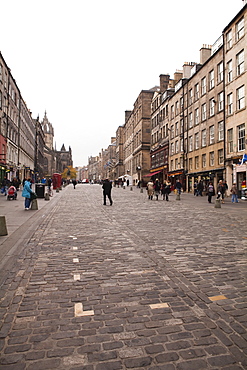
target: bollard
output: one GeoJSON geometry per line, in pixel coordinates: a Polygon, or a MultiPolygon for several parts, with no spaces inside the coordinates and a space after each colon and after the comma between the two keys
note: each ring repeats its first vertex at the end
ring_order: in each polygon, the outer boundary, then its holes
{"type": "Polygon", "coordinates": [[[143,193],[143,188],[141,188],[140,193],[143,193]]]}
{"type": "Polygon", "coordinates": [[[176,200],[182,200],[180,198],[180,194],[177,193],[176,198],[176,200]]]}
{"type": "Polygon", "coordinates": [[[34,210],[38,210],[38,206],[37,199],[33,199],[31,203],[31,208],[29,209],[34,210]]]}
{"type": "Polygon", "coordinates": [[[214,207],[217,208],[221,208],[221,203],[220,199],[215,199],[215,203],[214,207]]]}
{"type": "Polygon", "coordinates": [[[47,200],[45,201],[50,200],[50,197],[48,193],[45,193],[45,199],[43,200],[47,200]]]}
{"type": "Polygon", "coordinates": [[[0,216],[0,236],[3,236],[8,235],[6,224],[5,216],[0,216]]]}
{"type": "Polygon", "coordinates": [[[59,190],[63,191],[62,190],[62,186],[60,186],[59,190]]]}
{"type": "Polygon", "coordinates": [[[56,187],[56,192],[59,193],[59,189],[57,188],[56,187]]]}
{"type": "Polygon", "coordinates": [[[125,186],[123,186],[123,189],[125,189],[125,186]]]}
{"type": "Polygon", "coordinates": [[[133,191],[132,185],[130,188],[130,191],[133,191]]]}

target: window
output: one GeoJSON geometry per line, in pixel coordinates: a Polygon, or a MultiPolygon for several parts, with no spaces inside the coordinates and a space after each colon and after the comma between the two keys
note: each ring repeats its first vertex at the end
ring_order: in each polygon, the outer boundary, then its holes
{"type": "Polygon", "coordinates": [[[217,67],[217,79],[218,83],[222,82],[223,80],[223,62],[222,62],[218,64],[217,67]]]}
{"type": "Polygon", "coordinates": [[[199,86],[198,82],[195,86],[194,92],[195,94],[194,93],[195,97],[195,100],[198,100],[199,98],[199,86]]]}
{"type": "Polygon", "coordinates": [[[241,52],[237,54],[236,58],[237,76],[238,76],[244,72],[244,50],[241,51],[241,52]]]}
{"type": "Polygon", "coordinates": [[[193,149],[193,141],[192,136],[189,136],[189,151],[191,152],[193,149]]]}
{"type": "Polygon", "coordinates": [[[179,109],[178,100],[175,104],[175,114],[178,115],[179,113],[179,109]]]}
{"type": "Polygon", "coordinates": [[[195,136],[195,149],[199,149],[199,133],[196,133],[195,136]]]}
{"type": "Polygon", "coordinates": [[[192,158],[189,158],[189,170],[192,170],[193,169],[192,162],[192,158]]]}
{"type": "Polygon", "coordinates": [[[2,109],[2,92],[0,90],[0,109],[2,109]]]}
{"type": "Polygon", "coordinates": [[[181,119],[180,122],[180,134],[183,134],[183,119],[181,119]]]}
{"type": "Polygon", "coordinates": [[[228,115],[231,115],[233,112],[233,95],[231,92],[227,97],[227,101],[228,115]]]}
{"type": "Polygon", "coordinates": [[[206,145],[206,129],[202,130],[201,134],[202,138],[202,147],[205,147],[206,145]]]}
{"type": "Polygon", "coordinates": [[[179,135],[178,122],[176,122],[175,125],[175,136],[178,136],[179,135]]]}
{"type": "Polygon", "coordinates": [[[204,77],[201,81],[201,95],[204,95],[206,92],[206,77],[204,77]]]}
{"type": "Polygon", "coordinates": [[[171,118],[174,118],[174,105],[172,105],[171,108],[171,118]]]}
{"type": "Polygon", "coordinates": [[[180,142],[180,151],[183,152],[184,148],[183,143],[183,139],[181,139],[180,142]]]}
{"type": "Polygon", "coordinates": [[[209,89],[212,89],[214,86],[214,70],[213,70],[209,72],[209,89]]]}
{"type": "Polygon", "coordinates": [[[178,153],[179,149],[178,143],[179,145],[178,139],[175,143],[175,153],[178,153]]]}
{"type": "Polygon", "coordinates": [[[175,170],[174,169],[174,163],[172,159],[171,161],[171,171],[175,170]]]}
{"type": "Polygon", "coordinates": [[[228,51],[232,46],[232,30],[230,30],[226,35],[226,45],[228,51]]]}
{"type": "Polygon", "coordinates": [[[190,89],[189,92],[189,105],[193,104],[192,103],[192,97],[193,93],[192,95],[192,89],[190,89]]]}
{"type": "Polygon", "coordinates": [[[175,154],[174,153],[174,143],[171,143],[171,155],[175,154]]]}
{"type": "Polygon", "coordinates": [[[214,152],[210,152],[209,154],[210,158],[210,166],[214,166],[214,152]]]}
{"type": "Polygon", "coordinates": [[[214,142],[214,125],[213,125],[209,127],[209,144],[213,144],[214,142]]]}
{"type": "Polygon", "coordinates": [[[218,150],[218,163],[219,165],[224,164],[224,162],[223,149],[219,149],[221,150],[218,150]]]}
{"type": "Polygon", "coordinates": [[[3,69],[2,65],[0,63],[0,82],[2,82],[2,77],[3,77],[2,73],[3,69]]]}
{"type": "Polygon", "coordinates": [[[194,113],[195,119],[195,125],[198,125],[199,123],[199,108],[196,108],[195,111],[195,115],[194,113]]]}
{"type": "Polygon", "coordinates": [[[175,138],[174,137],[174,125],[172,125],[171,128],[171,139],[175,138]]]}
{"type": "Polygon", "coordinates": [[[193,126],[193,115],[191,111],[189,114],[189,128],[192,128],[193,126]]]}
{"type": "Polygon", "coordinates": [[[218,123],[218,140],[220,141],[224,139],[224,130],[223,121],[222,121],[218,123]]]}
{"type": "Polygon", "coordinates": [[[245,150],[245,124],[241,124],[243,125],[238,126],[238,151],[242,151],[245,150]]]}
{"type": "Polygon", "coordinates": [[[202,167],[205,168],[206,166],[206,154],[203,154],[202,157],[202,167]]]}
{"type": "Polygon", "coordinates": [[[206,103],[204,103],[201,107],[201,111],[202,121],[206,120],[206,103]]]}
{"type": "Polygon", "coordinates": [[[214,115],[215,111],[214,107],[215,109],[215,102],[214,98],[212,99],[210,99],[209,104],[209,115],[210,117],[214,115]]]}
{"type": "Polygon", "coordinates": [[[232,81],[233,77],[232,70],[232,60],[230,60],[227,64],[227,81],[228,83],[232,81]]]}
{"type": "Polygon", "coordinates": [[[238,41],[244,34],[244,17],[242,17],[238,23],[236,25],[236,40],[238,41]]]}
{"type": "Polygon", "coordinates": [[[175,169],[178,169],[178,159],[175,159],[175,169]]]}
{"type": "Polygon", "coordinates": [[[218,95],[218,112],[222,111],[223,109],[223,102],[224,96],[223,92],[220,92],[218,95]]]}
{"type": "Polygon", "coordinates": [[[245,96],[244,85],[242,86],[241,87],[237,89],[237,110],[243,109],[245,106],[245,96]]]}
{"type": "Polygon", "coordinates": [[[195,169],[198,169],[199,167],[199,156],[196,156],[195,159],[195,169]]]}
{"type": "Polygon", "coordinates": [[[228,147],[228,153],[234,152],[233,151],[233,129],[229,129],[227,133],[228,147]]]}

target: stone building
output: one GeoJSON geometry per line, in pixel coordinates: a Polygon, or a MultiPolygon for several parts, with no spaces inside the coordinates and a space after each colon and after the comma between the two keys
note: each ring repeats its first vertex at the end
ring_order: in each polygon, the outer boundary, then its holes
{"type": "Polygon", "coordinates": [[[155,87],[149,90],[142,90],[136,100],[132,111],[128,112],[123,129],[123,153],[124,175],[132,176],[133,184],[137,184],[139,180],[145,181],[144,177],[150,172],[150,144],[151,132],[150,128],[151,114],[151,102],[155,91],[157,91],[159,87],[155,87]]]}
{"type": "Polygon", "coordinates": [[[245,163],[241,165],[241,161],[244,153],[246,153],[247,143],[247,132],[246,128],[247,124],[247,103],[246,99],[247,91],[247,4],[243,8],[223,30],[224,44],[223,50],[224,70],[225,92],[224,96],[225,106],[225,129],[226,134],[225,139],[226,179],[230,185],[233,181],[237,184],[240,196],[241,189],[241,185],[246,178],[247,167],[245,163]]]}

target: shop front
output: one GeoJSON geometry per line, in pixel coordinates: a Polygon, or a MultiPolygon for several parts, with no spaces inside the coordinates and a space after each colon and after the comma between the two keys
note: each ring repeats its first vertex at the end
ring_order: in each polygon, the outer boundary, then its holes
{"type": "Polygon", "coordinates": [[[224,168],[219,168],[221,169],[216,169],[209,171],[204,171],[192,173],[187,174],[187,184],[188,192],[193,192],[194,190],[194,184],[200,182],[198,181],[202,181],[203,185],[203,192],[205,193],[208,186],[209,182],[212,182],[216,190],[219,180],[224,180],[224,168]]]}
{"type": "Polygon", "coordinates": [[[233,164],[233,183],[236,183],[238,191],[238,195],[239,199],[241,197],[243,188],[246,188],[247,172],[247,167],[246,163],[244,164],[236,164],[238,165],[233,164]]]}
{"type": "Polygon", "coordinates": [[[174,190],[175,188],[176,182],[179,181],[181,182],[183,189],[183,191],[186,191],[186,179],[184,170],[180,170],[182,171],[169,171],[168,174],[168,180],[171,184],[171,189],[174,190]]]}

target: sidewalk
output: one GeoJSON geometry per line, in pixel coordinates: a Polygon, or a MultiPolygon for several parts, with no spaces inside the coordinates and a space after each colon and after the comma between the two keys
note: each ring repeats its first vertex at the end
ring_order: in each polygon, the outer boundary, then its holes
{"type": "Polygon", "coordinates": [[[8,235],[4,236],[0,236],[0,283],[9,270],[24,246],[38,227],[42,219],[47,213],[57,199],[61,194],[54,191],[52,196],[49,201],[46,201],[42,198],[37,198],[38,210],[34,210],[24,211],[24,199],[21,195],[21,189],[18,193],[16,200],[7,200],[5,195],[0,195],[0,215],[6,216],[5,218],[8,235]]]}

